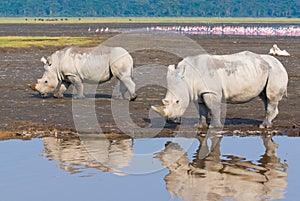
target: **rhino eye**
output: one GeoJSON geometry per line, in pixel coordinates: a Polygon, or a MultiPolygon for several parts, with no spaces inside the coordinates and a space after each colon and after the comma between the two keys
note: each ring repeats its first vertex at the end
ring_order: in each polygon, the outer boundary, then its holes
{"type": "Polygon", "coordinates": [[[179,100],[177,100],[176,102],[178,105],[179,101],[179,100]]]}
{"type": "Polygon", "coordinates": [[[45,82],[46,83],[48,83],[47,79],[45,82]]]}

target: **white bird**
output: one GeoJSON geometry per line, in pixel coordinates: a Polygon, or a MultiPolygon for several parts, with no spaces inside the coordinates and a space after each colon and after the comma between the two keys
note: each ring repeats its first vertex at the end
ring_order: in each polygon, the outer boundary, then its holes
{"type": "Polygon", "coordinates": [[[269,54],[275,56],[290,56],[290,54],[285,50],[280,50],[280,48],[276,45],[278,44],[274,44],[272,48],[269,50],[269,54]]]}

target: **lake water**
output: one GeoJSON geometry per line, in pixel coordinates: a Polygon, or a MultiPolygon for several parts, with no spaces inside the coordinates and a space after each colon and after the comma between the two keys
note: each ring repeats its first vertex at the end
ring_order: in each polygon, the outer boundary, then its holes
{"type": "Polygon", "coordinates": [[[53,138],[34,139],[26,141],[18,140],[12,140],[0,141],[0,200],[6,201],[35,200],[51,201],[56,200],[86,201],[147,200],[152,201],[187,200],[299,200],[300,194],[299,188],[300,170],[300,162],[298,154],[300,150],[300,138],[283,136],[247,137],[225,136],[221,138],[159,138],[109,141],[104,139],[95,139],[81,140],[77,139],[65,140],[53,138]]]}

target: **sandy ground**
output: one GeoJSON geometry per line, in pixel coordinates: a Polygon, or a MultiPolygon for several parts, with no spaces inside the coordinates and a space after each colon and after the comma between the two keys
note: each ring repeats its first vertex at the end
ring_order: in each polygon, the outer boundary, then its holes
{"type": "MultiPolygon", "coordinates": [[[[63,47],[47,47],[13,48],[0,48],[0,94],[0,140],[12,137],[39,137],[47,135],[69,136],[77,133],[73,120],[72,105],[72,89],[67,92],[65,99],[57,99],[51,98],[43,99],[37,94],[29,89],[27,84],[32,83],[43,75],[43,69],[39,59],[43,56],[48,56],[55,51],[63,47]]],[[[300,136],[300,111],[299,107],[300,99],[300,38],[290,37],[255,37],[233,36],[214,36],[190,35],[189,37],[201,45],[210,54],[228,54],[246,50],[263,54],[268,53],[269,48],[276,42],[281,49],[286,49],[291,53],[292,57],[277,57],[286,68],[289,74],[288,97],[283,99],[279,105],[280,113],[274,121],[274,127],[269,130],[259,130],[258,126],[264,117],[264,109],[262,101],[257,98],[246,104],[232,105],[227,105],[227,118],[224,130],[229,133],[256,134],[264,132],[275,132],[292,136],[300,136]]],[[[62,24],[60,25],[0,25],[0,36],[15,35],[74,36],[98,36],[95,33],[91,34],[87,32],[88,27],[97,27],[102,25],[90,24],[62,24]]],[[[117,133],[122,135],[122,130],[118,129],[114,121],[111,109],[111,97],[112,91],[116,84],[116,78],[98,86],[95,99],[91,94],[87,94],[89,99],[95,100],[95,111],[100,125],[104,133],[117,133]]],[[[165,93],[165,89],[157,86],[151,86],[138,89],[138,97],[135,102],[129,102],[129,112],[134,123],[142,127],[149,126],[149,114],[150,106],[159,104],[165,93]]],[[[148,62],[165,65],[178,62],[179,58],[166,52],[154,50],[132,52],[135,67],[140,66],[148,62]]],[[[159,135],[169,135],[177,130],[178,124],[167,123],[159,135]]],[[[148,25],[128,24],[109,24],[102,27],[108,26],[113,28],[144,27],[148,25]]],[[[105,36],[112,37],[111,33],[105,36]]]]}

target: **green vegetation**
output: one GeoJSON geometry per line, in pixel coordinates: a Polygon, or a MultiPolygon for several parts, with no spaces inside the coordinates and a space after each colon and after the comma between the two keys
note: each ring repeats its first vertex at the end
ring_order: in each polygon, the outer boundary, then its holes
{"type": "Polygon", "coordinates": [[[87,45],[95,43],[100,43],[106,39],[107,38],[101,37],[54,37],[34,36],[7,36],[3,37],[0,37],[0,47],[9,47],[14,48],[18,47],[23,48],[35,46],[35,47],[56,46],[79,45],[77,46],[86,45],[87,45]]]}
{"type": "Polygon", "coordinates": [[[285,0],[281,1],[267,0],[221,0],[137,0],[54,0],[0,0],[0,16],[5,17],[16,16],[36,17],[34,16],[49,17],[68,17],[72,16],[85,17],[168,17],[254,17],[300,17],[300,0],[285,0]]]}
{"type": "Polygon", "coordinates": [[[228,24],[300,24],[300,18],[240,18],[226,17],[222,18],[218,17],[135,17],[131,18],[127,17],[101,17],[103,18],[97,17],[78,18],[73,17],[67,18],[61,18],[57,17],[45,18],[39,18],[44,20],[42,21],[32,17],[24,18],[26,17],[0,17],[0,24],[6,24],[4,23],[11,24],[19,23],[21,24],[25,23],[29,24],[42,23],[42,24],[47,23],[99,23],[103,24],[108,23],[152,23],[156,24],[169,23],[174,23],[209,24],[217,23],[228,24]]]}

